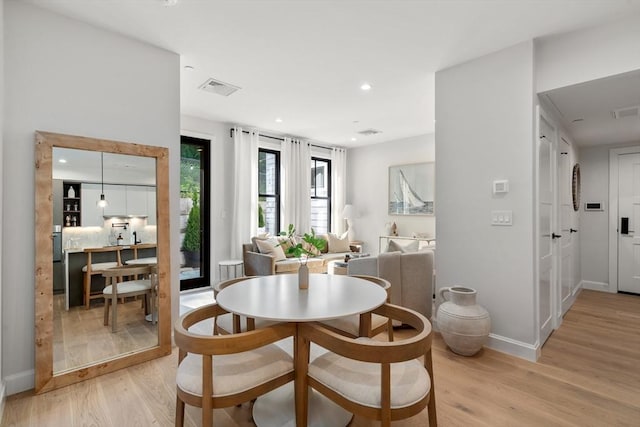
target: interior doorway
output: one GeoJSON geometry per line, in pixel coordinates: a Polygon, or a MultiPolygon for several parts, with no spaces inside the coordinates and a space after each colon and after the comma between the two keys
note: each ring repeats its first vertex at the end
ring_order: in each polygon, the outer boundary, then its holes
{"type": "Polygon", "coordinates": [[[610,150],[610,219],[609,242],[610,288],[611,292],[628,292],[640,295],[640,147],[628,147],[610,150]]]}

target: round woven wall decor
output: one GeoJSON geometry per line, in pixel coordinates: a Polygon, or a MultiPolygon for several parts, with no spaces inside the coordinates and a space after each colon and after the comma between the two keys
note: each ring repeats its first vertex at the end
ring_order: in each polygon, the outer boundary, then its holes
{"type": "Polygon", "coordinates": [[[576,163],[573,168],[572,181],[572,189],[573,207],[574,211],[578,211],[580,203],[580,188],[581,190],[580,168],[578,163],[576,163]]]}

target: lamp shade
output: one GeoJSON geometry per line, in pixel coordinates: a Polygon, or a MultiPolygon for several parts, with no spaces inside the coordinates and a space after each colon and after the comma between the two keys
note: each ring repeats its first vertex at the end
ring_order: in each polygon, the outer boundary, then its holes
{"type": "Polygon", "coordinates": [[[108,203],[106,199],[105,198],[104,194],[102,194],[101,193],[100,198],[96,203],[97,207],[103,208],[108,206],[108,203]]]}
{"type": "Polygon", "coordinates": [[[343,218],[348,219],[353,219],[355,216],[355,208],[350,204],[346,204],[343,209],[342,216],[343,218]]]}

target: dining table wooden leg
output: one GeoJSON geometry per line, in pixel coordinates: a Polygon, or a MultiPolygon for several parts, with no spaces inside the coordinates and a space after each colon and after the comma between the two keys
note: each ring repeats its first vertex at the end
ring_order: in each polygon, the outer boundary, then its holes
{"type": "Polygon", "coordinates": [[[295,394],[294,392],[296,423],[296,427],[307,427],[308,417],[308,395],[307,374],[309,355],[309,342],[301,337],[299,333],[299,324],[294,339],[294,355],[295,371],[294,386],[295,394]]]}

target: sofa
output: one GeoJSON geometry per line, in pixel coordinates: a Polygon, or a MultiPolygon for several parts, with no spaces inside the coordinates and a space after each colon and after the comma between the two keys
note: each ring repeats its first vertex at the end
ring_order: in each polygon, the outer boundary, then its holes
{"type": "MultiPolygon", "coordinates": [[[[275,239],[273,237],[269,238],[263,237],[253,237],[251,243],[243,244],[242,249],[245,274],[248,276],[257,276],[279,274],[296,273],[301,263],[300,259],[293,257],[287,257],[284,259],[271,253],[264,251],[263,241],[275,239]],[[263,251],[260,250],[259,245],[261,245],[263,251]]],[[[344,260],[347,254],[352,254],[349,244],[345,241],[334,236],[322,235],[327,243],[324,250],[316,256],[307,259],[307,264],[310,273],[326,273],[329,262],[335,260],[344,260]],[[332,251],[331,243],[334,242],[334,247],[342,250],[339,251],[332,251]]]]}
{"type": "Polygon", "coordinates": [[[386,252],[376,256],[351,259],[347,265],[347,274],[352,275],[370,275],[380,277],[389,281],[391,285],[390,293],[391,303],[412,309],[422,314],[428,318],[432,317],[434,253],[431,249],[425,249],[414,252],[386,252]]]}

